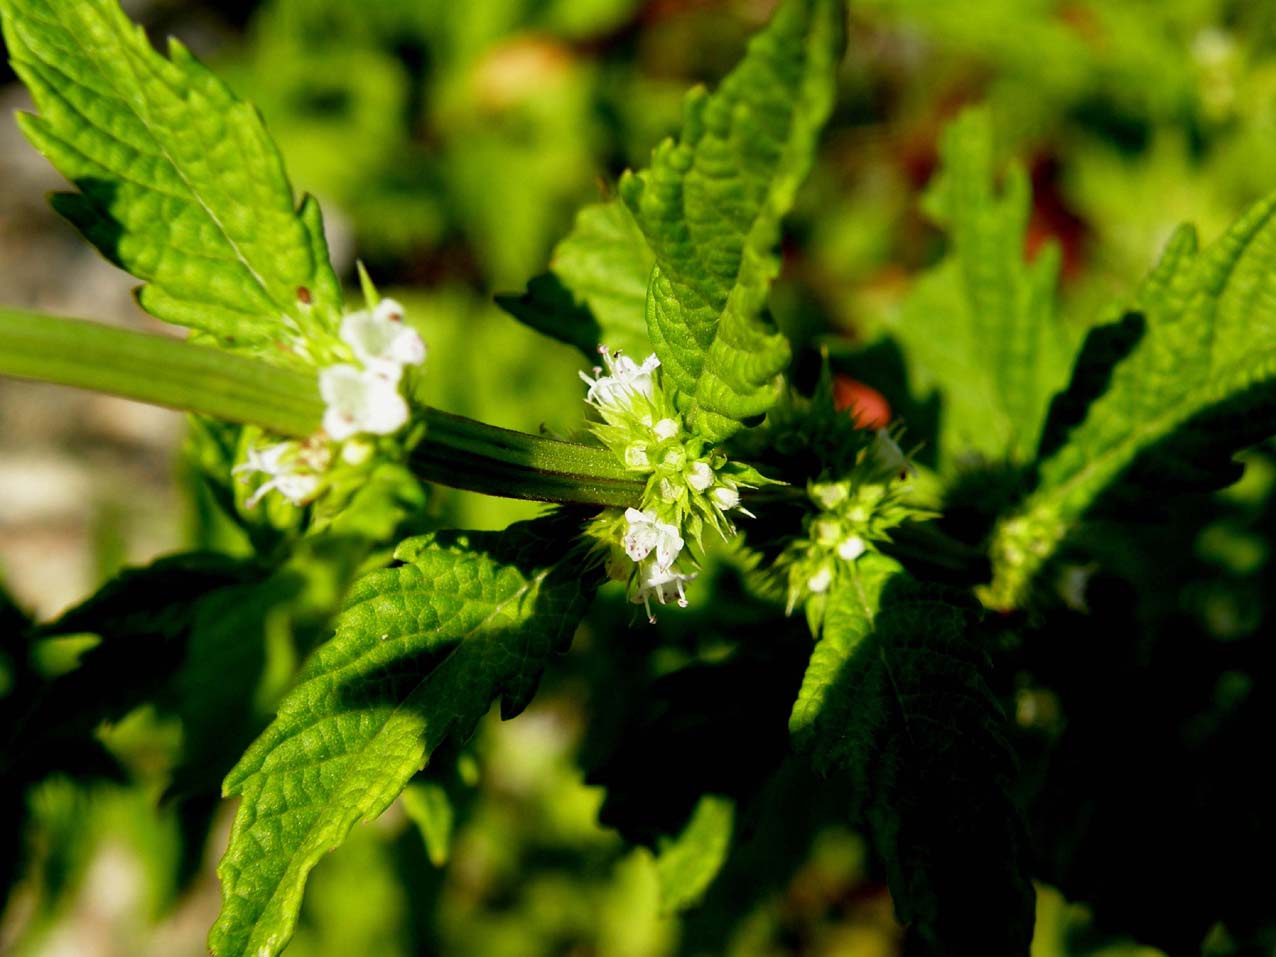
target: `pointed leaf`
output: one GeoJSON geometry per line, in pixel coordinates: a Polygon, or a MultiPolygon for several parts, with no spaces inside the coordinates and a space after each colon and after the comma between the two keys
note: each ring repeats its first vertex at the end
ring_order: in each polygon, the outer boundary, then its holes
{"type": "Polygon", "coordinates": [[[455,813],[450,797],[443,786],[433,780],[408,784],[402,796],[403,807],[408,816],[417,826],[422,836],[429,859],[434,866],[441,867],[447,863],[450,852],[455,813]]]}
{"type": "Polygon", "coordinates": [[[41,115],[19,117],[25,135],[80,192],[55,196],[54,206],[112,261],[149,284],[139,293],[142,306],[161,319],[202,330],[236,345],[262,344],[282,338],[288,324],[335,323],[341,307],[341,291],[330,265],[318,205],[308,198],[297,207],[279,154],[254,108],[244,103],[176,41],[171,41],[167,59],[154,52],[141,29],[129,22],[114,0],[0,0],[5,39],[14,68],[32,93],[41,115]]]}
{"type": "Polygon", "coordinates": [[[780,224],[810,166],[820,130],[832,107],[836,69],[842,52],[844,5],[840,0],[784,0],[768,26],[750,42],[746,56],[712,95],[696,90],[688,97],[681,138],[663,142],[654,152],[650,169],[623,177],[618,189],[655,255],[655,265],[647,292],[647,327],[653,345],[697,432],[712,440],[721,440],[740,428],[743,421],[763,414],[779,396],[779,375],[789,360],[789,345],[765,313],[768,289],[779,269],[780,224]]]}
{"type": "Polygon", "coordinates": [[[225,780],[225,793],[243,798],[222,865],[223,911],[209,939],[218,957],[277,955],[293,933],[305,878],[321,856],[341,843],[354,824],[380,815],[447,737],[466,737],[494,700],[503,699],[502,714],[512,716],[528,704],[550,655],[564,648],[584,611],[592,578],[574,562],[563,563],[564,545],[574,534],[559,518],[513,526],[504,533],[444,533],[405,543],[397,555],[405,564],[371,574],[355,584],[337,624],[336,635],[315,654],[296,689],[283,701],[277,718],[225,780]]]}
{"type": "Polygon", "coordinates": [[[947,127],[941,143],[942,169],[926,196],[926,212],[947,231],[951,247],[943,262],[919,279],[897,316],[887,318],[883,328],[904,347],[914,386],[922,392],[936,390],[943,401],[938,453],[945,464],[974,449],[995,460],[1027,461],[1035,448],[1050,397],[1064,385],[1073,350],[1057,316],[1055,298],[1059,266],[1058,249],[1048,245],[1031,263],[1025,259],[1024,246],[1031,204],[1031,186],[1021,167],[1011,166],[997,189],[991,119],[984,110],[970,110],[947,127]]]}
{"type": "Polygon", "coordinates": [[[655,259],[629,210],[617,200],[585,207],[578,215],[571,233],[555,247],[549,273],[532,280],[522,296],[497,296],[497,303],[516,318],[543,333],[580,349],[591,361],[595,361],[599,344],[640,357],[652,352],[645,319],[647,285],[655,259]]]}
{"type": "Polygon", "coordinates": [[[675,837],[664,842],[655,861],[660,883],[662,913],[673,914],[691,907],[699,901],[722,867],[729,851],[734,828],[735,802],[723,796],[707,794],[700,799],[684,829],[675,837]]]}
{"type": "MultiPolygon", "coordinates": [[[[1001,522],[993,542],[994,581],[986,599],[998,608],[1019,605],[1035,575],[1090,507],[1139,461],[1155,463],[1137,477],[1145,495],[1155,486],[1187,482],[1208,483],[1230,455],[1276,430],[1276,194],[1256,204],[1210,247],[1198,253],[1195,234],[1188,226],[1180,229],[1132,302],[1124,331],[1112,329],[1108,337],[1124,340],[1101,393],[1081,416],[1072,411],[1073,429],[1062,427],[1050,436],[1055,450],[1039,466],[1039,485],[1017,512],[1001,522]]],[[[1077,372],[1093,378],[1094,369],[1086,367],[1077,372]]]]}
{"type": "Polygon", "coordinates": [[[847,771],[855,783],[859,804],[853,816],[866,822],[883,858],[899,917],[914,933],[919,953],[952,954],[1027,955],[1032,932],[1034,894],[1026,870],[1026,841],[1020,816],[1011,797],[1013,758],[1006,739],[1005,718],[985,679],[986,658],[967,633],[969,615],[947,592],[914,582],[893,559],[870,553],[856,562],[853,582],[829,596],[823,628],[789,724],[795,741],[822,772],[847,771]]]}

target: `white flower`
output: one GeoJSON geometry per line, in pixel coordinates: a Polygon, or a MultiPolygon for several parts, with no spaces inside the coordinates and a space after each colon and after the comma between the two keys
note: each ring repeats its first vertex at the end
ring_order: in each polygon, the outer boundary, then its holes
{"type": "Polygon", "coordinates": [[[259,486],[245,504],[249,508],[254,508],[264,495],[274,489],[295,505],[305,505],[320,492],[322,481],[317,474],[299,469],[301,452],[297,444],[292,442],[282,442],[270,446],[247,449],[246,462],[232,468],[232,474],[250,474],[260,472],[269,476],[268,480],[259,486]]]}
{"type": "Polygon", "coordinates": [[[710,491],[710,497],[716,506],[724,512],[738,507],[740,503],[740,496],[736,488],[726,485],[719,485],[710,491]]]}
{"type": "Polygon", "coordinates": [[[698,492],[702,492],[714,485],[715,475],[713,470],[706,462],[695,462],[686,474],[687,485],[698,492]]]}
{"type": "Polygon", "coordinates": [[[641,443],[635,443],[625,448],[625,462],[627,467],[637,469],[645,469],[650,467],[650,464],[647,447],[641,443]]]}
{"type": "Polygon", "coordinates": [[[813,536],[817,544],[828,547],[836,543],[842,535],[842,524],[835,518],[829,518],[823,517],[816,520],[812,526],[813,536]]]}
{"type": "Polygon", "coordinates": [[[629,527],[623,541],[625,552],[633,562],[641,562],[655,551],[655,565],[666,570],[671,566],[685,544],[676,526],[660,522],[653,511],[642,512],[629,507],[624,514],[629,527]]]}
{"type": "Polygon", "coordinates": [[[394,433],[409,420],[409,407],[398,391],[396,381],[392,381],[369,369],[362,369],[349,364],[337,364],[320,370],[319,379],[320,393],[326,405],[323,426],[332,439],[341,441],[359,433],[368,433],[386,435],[394,433]]]}
{"type": "Polygon", "coordinates": [[[832,582],[833,574],[830,566],[825,565],[815,574],[808,579],[807,586],[810,592],[818,594],[827,591],[832,582]]]}
{"type": "Polygon", "coordinates": [[[865,552],[867,546],[863,539],[856,535],[851,535],[837,545],[837,553],[840,558],[846,561],[853,561],[865,552]]]}
{"type": "Polygon", "coordinates": [[[631,407],[634,397],[640,395],[650,400],[654,392],[653,373],[661,363],[653,353],[640,366],[627,357],[619,354],[613,355],[605,346],[598,349],[606,367],[606,376],[602,367],[594,367],[594,378],[581,371],[580,376],[589,386],[586,400],[601,409],[622,410],[631,407]]]}
{"type": "Polygon", "coordinates": [[[654,424],[653,431],[657,438],[663,441],[675,437],[681,429],[679,422],[672,418],[663,418],[654,424]]]}
{"type": "Polygon", "coordinates": [[[405,366],[422,364],[426,357],[426,346],[417,332],[403,323],[403,309],[394,299],[383,299],[371,313],[360,311],[346,316],[340,327],[340,336],[351,348],[357,358],[367,370],[397,384],[405,366]]]}
{"type": "Polygon", "coordinates": [[[845,483],[824,483],[811,486],[810,492],[813,498],[824,510],[829,511],[834,509],[849,496],[849,489],[845,483]]]}
{"type": "Polygon", "coordinates": [[[661,567],[657,562],[645,562],[640,566],[639,587],[632,600],[635,603],[643,602],[650,622],[654,623],[656,619],[650,609],[650,599],[654,596],[661,605],[666,604],[669,598],[676,597],[678,606],[685,608],[688,604],[685,593],[684,584],[694,579],[695,574],[684,574],[668,567],[661,567]]]}

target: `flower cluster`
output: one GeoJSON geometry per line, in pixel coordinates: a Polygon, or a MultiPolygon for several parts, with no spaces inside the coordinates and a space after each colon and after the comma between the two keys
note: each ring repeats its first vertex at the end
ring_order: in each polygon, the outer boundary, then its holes
{"type": "Polygon", "coordinates": [[[341,344],[332,350],[347,360],[326,366],[319,371],[319,390],[325,405],[322,432],[305,440],[280,442],[246,451],[246,461],[233,471],[250,476],[259,472],[267,477],[245,504],[251,508],[271,489],[295,505],[304,505],[316,499],[326,487],[325,475],[333,462],[332,443],[340,443],[341,461],[355,466],[368,458],[372,450],[359,436],[393,435],[407,423],[411,413],[400,388],[405,368],[424,364],[427,348],[418,333],[404,322],[403,307],[393,299],[381,299],[373,308],[345,316],[338,331],[341,344]]]}
{"type": "Polygon", "coordinates": [[[908,519],[925,518],[929,514],[905,503],[904,497],[908,490],[907,479],[915,470],[890,432],[882,428],[860,452],[846,478],[810,483],[807,494],[814,508],[804,521],[804,534],[788,543],[774,566],[784,578],[787,589],[787,612],[804,601],[813,617],[819,619],[823,597],[862,554],[875,549],[878,542],[889,541],[889,530],[908,519]]]}
{"type": "Polygon", "coordinates": [[[740,505],[740,491],[766,482],[754,469],[729,461],[725,455],[685,429],[682,416],[663,387],[659,359],[653,354],[640,363],[600,346],[603,365],[581,375],[588,388],[586,400],[599,414],[591,429],[629,470],[647,478],[641,509],[630,508],[623,513],[606,513],[595,523],[594,534],[610,551],[609,572],[614,579],[629,581],[633,601],[645,604],[649,615],[652,597],[662,604],[672,599],[685,608],[685,583],[694,578],[704,530],[711,528],[727,540],[736,532],[730,513],[749,514],[740,505]]]}

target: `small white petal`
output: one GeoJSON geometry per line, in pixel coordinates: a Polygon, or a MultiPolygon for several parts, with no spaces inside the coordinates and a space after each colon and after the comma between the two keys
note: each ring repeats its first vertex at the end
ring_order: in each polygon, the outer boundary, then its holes
{"type": "Polygon", "coordinates": [[[283,475],[274,482],[275,486],[281,494],[295,505],[303,505],[312,500],[319,490],[321,485],[320,477],[310,474],[283,475]]]}
{"type": "Polygon", "coordinates": [[[840,558],[846,561],[853,561],[866,551],[866,544],[860,536],[852,535],[847,538],[837,546],[837,553],[840,558]]]}
{"type": "Polygon", "coordinates": [[[656,422],[653,427],[653,431],[657,438],[663,441],[674,437],[681,431],[681,426],[677,420],[670,418],[664,418],[656,422]]]}
{"type": "Polygon", "coordinates": [[[735,489],[724,485],[716,486],[710,493],[710,497],[720,510],[726,511],[739,507],[740,499],[739,492],[735,489]]]}
{"type": "Polygon", "coordinates": [[[696,462],[691,466],[686,475],[687,484],[697,492],[703,492],[714,484],[715,477],[713,469],[706,462],[696,462]]]}
{"type": "Polygon", "coordinates": [[[850,491],[844,483],[826,483],[811,486],[811,495],[824,510],[831,510],[847,498],[850,491]]]}
{"type": "Polygon", "coordinates": [[[581,372],[581,377],[589,386],[587,401],[601,409],[620,411],[631,408],[635,397],[640,395],[650,399],[654,392],[653,372],[660,364],[653,354],[640,367],[626,356],[613,354],[601,345],[599,351],[603,358],[607,374],[603,376],[601,368],[594,368],[594,378],[581,372]]]}
{"type": "Polygon", "coordinates": [[[358,360],[368,369],[397,383],[405,366],[422,364],[426,357],[426,347],[416,331],[402,322],[402,307],[392,300],[383,300],[372,314],[362,311],[345,316],[340,329],[340,336],[351,348],[358,360]]]}
{"type": "Polygon", "coordinates": [[[638,579],[638,590],[631,601],[645,605],[650,621],[654,623],[655,619],[651,612],[650,601],[653,596],[662,606],[671,598],[675,598],[679,606],[685,608],[688,604],[685,593],[685,583],[695,578],[695,574],[685,574],[668,567],[661,567],[658,563],[646,562],[640,567],[638,579]]]}
{"type": "Polygon", "coordinates": [[[641,512],[631,508],[624,513],[629,527],[622,543],[627,554],[634,562],[642,562],[654,551],[657,565],[665,570],[669,568],[683,548],[684,542],[676,526],[658,521],[654,512],[641,512]]]}
{"type": "Polygon", "coordinates": [[[363,370],[348,364],[338,364],[321,370],[319,378],[320,393],[325,402],[324,428],[332,438],[339,441],[361,432],[376,434],[391,434],[406,424],[410,414],[407,403],[399,393],[396,384],[369,370],[363,370]]]}
{"type": "Polygon", "coordinates": [[[810,591],[814,593],[823,593],[828,589],[832,582],[832,570],[827,566],[825,566],[809,579],[807,584],[810,591]]]}
{"type": "Polygon", "coordinates": [[[322,478],[314,471],[310,470],[306,449],[294,442],[281,442],[270,446],[248,449],[246,455],[247,461],[231,470],[233,474],[261,472],[268,476],[268,480],[262,483],[246,501],[246,507],[253,508],[269,491],[276,490],[295,505],[303,505],[314,499],[322,488],[322,478]]]}
{"type": "Polygon", "coordinates": [[[399,323],[403,321],[405,314],[404,307],[397,301],[389,297],[381,299],[373,311],[373,316],[380,320],[399,323]]]}
{"type": "Polygon", "coordinates": [[[626,448],[625,453],[625,461],[627,466],[631,468],[649,468],[650,464],[646,446],[640,443],[636,443],[626,448]]]}

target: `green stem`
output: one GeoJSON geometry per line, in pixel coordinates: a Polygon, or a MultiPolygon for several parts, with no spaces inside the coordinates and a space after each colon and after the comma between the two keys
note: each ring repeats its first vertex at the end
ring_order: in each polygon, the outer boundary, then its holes
{"type": "Polygon", "coordinates": [[[257,424],[273,432],[298,436],[312,433],[324,410],[315,377],[163,336],[144,334],[86,321],[0,308],[0,374],[84,388],[236,422],[257,424]]]}
{"type": "MultiPolygon", "coordinates": [[[[0,308],[0,374],[96,390],[150,403],[259,426],[282,435],[306,437],[319,429],[324,409],[315,376],[208,347],[79,320],[0,308]]],[[[503,429],[434,409],[426,409],[427,437],[412,452],[412,465],[424,479],[497,496],[586,505],[628,506],[639,503],[644,486],[604,449],[503,429]]]]}

